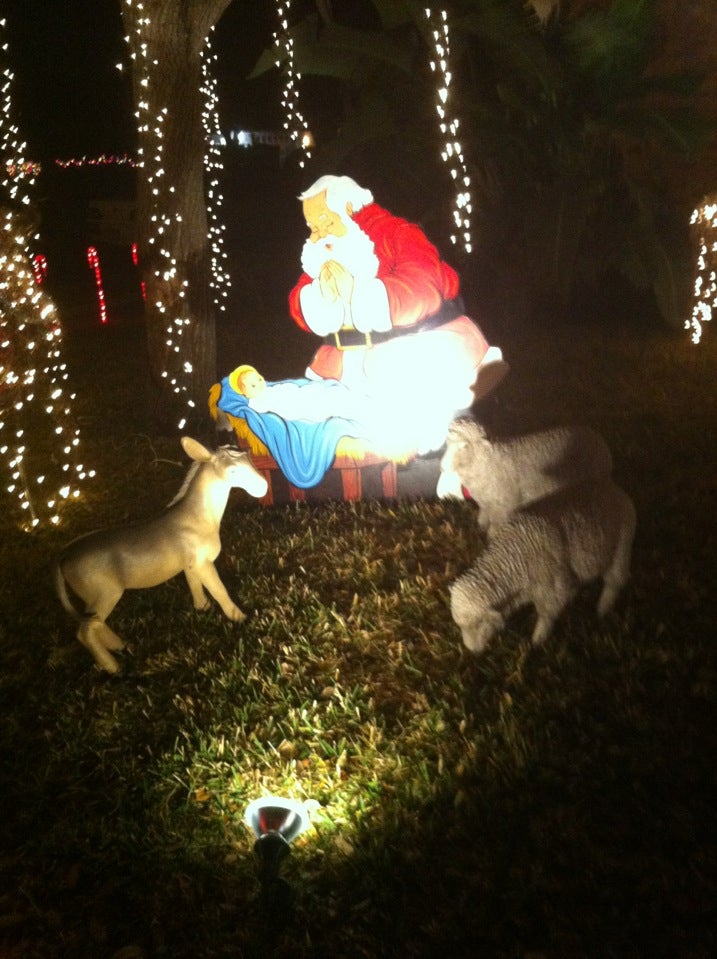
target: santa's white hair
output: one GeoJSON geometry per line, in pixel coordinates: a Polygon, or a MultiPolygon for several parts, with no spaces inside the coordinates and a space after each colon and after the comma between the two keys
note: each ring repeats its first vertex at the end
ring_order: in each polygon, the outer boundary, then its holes
{"type": "Polygon", "coordinates": [[[321,177],[297,197],[301,201],[310,199],[325,191],[327,205],[330,210],[341,215],[346,211],[347,204],[351,204],[352,212],[356,213],[365,206],[373,202],[373,195],[371,191],[360,186],[351,177],[327,174],[321,177]]]}

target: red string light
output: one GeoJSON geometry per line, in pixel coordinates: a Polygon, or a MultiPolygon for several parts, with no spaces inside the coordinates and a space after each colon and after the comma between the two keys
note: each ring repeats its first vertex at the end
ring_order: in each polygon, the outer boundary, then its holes
{"type": "Polygon", "coordinates": [[[99,304],[99,315],[101,324],[106,324],[108,321],[107,309],[100,268],[99,256],[94,246],[89,246],[87,252],[88,265],[94,272],[99,304]]]}
{"type": "MultiPolygon", "coordinates": [[[[131,251],[132,261],[135,267],[139,266],[138,246],[136,242],[133,242],[131,246],[131,251]]],[[[146,302],[146,286],[144,281],[140,279],[140,284],[143,301],[144,299],[146,302]]]]}
{"type": "Polygon", "coordinates": [[[20,160],[17,161],[9,160],[6,164],[7,175],[12,178],[18,176],[29,176],[34,177],[38,176],[41,171],[41,164],[37,162],[20,160]]]}
{"type": "Polygon", "coordinates": [[[45,254],[35,254],[32,259],[32,266],[36,284],[41,285],[47,276],[47,262],[45,254]]]}

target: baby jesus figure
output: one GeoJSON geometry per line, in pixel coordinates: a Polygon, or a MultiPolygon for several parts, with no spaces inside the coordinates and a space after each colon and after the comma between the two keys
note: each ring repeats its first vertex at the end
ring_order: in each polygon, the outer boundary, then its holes
{"type": "Polygon", "coordinates": [[[299,420],[316,423],[335,417],[365,424],[380,413],[368,397],[349,388],[336,380],[315,380],[305,379],[267,382],[264,376],[253,366],[245,364],[236,368],[228,377],[229,384],[234,391],[247,399],[249,408],[258,413],[274,413],[287,420],[299,420]]]}

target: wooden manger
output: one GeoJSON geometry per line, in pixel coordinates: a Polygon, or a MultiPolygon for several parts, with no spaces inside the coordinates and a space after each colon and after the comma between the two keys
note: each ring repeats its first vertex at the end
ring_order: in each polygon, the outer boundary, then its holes
{"type": "MultiPolygon", "coordinates": [[[[397,467],[410,462],[414,457],[410,453],[394,459],[374,453],[360,440],[347,436],[340,439],[331,469],[339,474],[343,501],[361,500],[363,496],[363,485],[362,471],[367,467],[378,467],[383,499],[394,499],[398,497],[397,467]]],[[[267,493],[259,501],[266,505],[275,503],[275,487],[272,480],[278,475],[283,475],[281,468],[262,441],[251,431],[245,419],[234,416],[220,409],[218,403],[221,393],[221,384],[215,384],[209,392],[209,407],[211,415],[219,427],[233,430],[239,447],[250,452],[254,467],[266,478],[268,485],[267,493]]],[[[307,490],[288,483],[290,501],[304,501],[307,496],[307,490]]]]}

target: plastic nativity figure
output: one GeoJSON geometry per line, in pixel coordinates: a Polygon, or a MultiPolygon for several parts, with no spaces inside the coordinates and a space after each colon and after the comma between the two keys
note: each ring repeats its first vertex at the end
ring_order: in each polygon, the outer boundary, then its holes
{"type": "Polygon", "coordinates": [[[374,202],[372,193],[347,176],[324,175],[300,195],[309,234],[302,251],[303,272],[289,296],[290,315],[300,327],[324,338],[306,370],[307,378],[336,380],[382,404],[388,427],[412,442],[418,454],[441,448],[451,420],[496,386],[508,370],[499,348],[490,346],[474,321],[464,314],[458,274],[444,261],[419,226],[393,215],[374,202]]]}
{"type": "Polygon", "coordinates": [[[292,484],[303,489],[317,485],[338,455],[356,455],[355,449],[400,463],[443,447],[451,421],[497,385],[508,370],[498,347],[490,346],[474,321],[464,314],[457,275],[418,226],[393,215],[374,202],[372,194],[347,176],[323,176],[299,197],[310,234],[302,250],[303,273],[289,295],[289,311],[296,324],[323,339],[302,378],[271,383],[249,364],[238,367],[210,391],[210,408],[216,419],[226,413],[230,427],[254,449],[254,440],[270,452],[292,484]]]}
{"type": "MultiPolygon", "coordinates": [[[[365,422],[371,406],[370,398],[351,390],[344,384],[332,379],[320,380],[305,378],[268,382],[262,374],[253,366],[245,364],[236,368],[228,377],[228,384],[239,395],[245,397],[249,408],[259,413],[274,412],[285,419],[312,422],[321,422],[333,417],[365,422]]],[[[377,408],[376,416],[382,412],[377,408]]]]}

